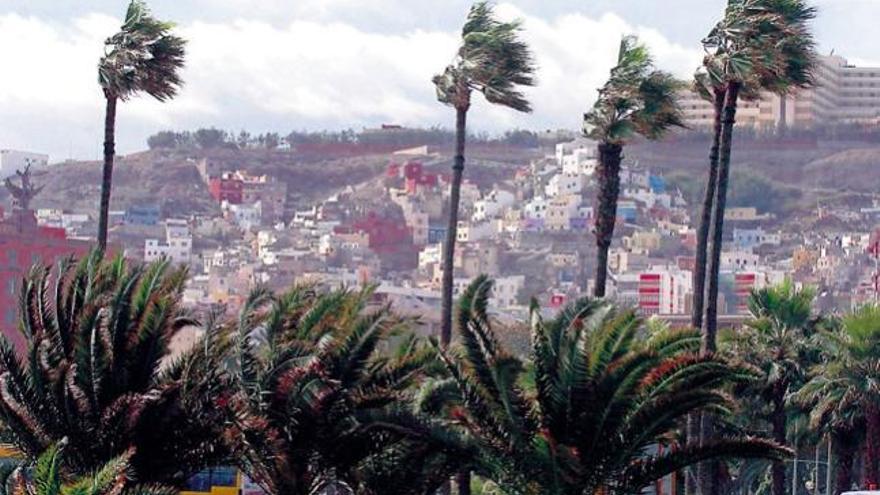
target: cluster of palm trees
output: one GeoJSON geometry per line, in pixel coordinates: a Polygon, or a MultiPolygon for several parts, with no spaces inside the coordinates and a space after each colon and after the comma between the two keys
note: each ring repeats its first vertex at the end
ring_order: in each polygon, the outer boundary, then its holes
{"type": "MultiPolygon", "coordinates": [[[[464,173],[467,116],[474,93],[519,112],[532,111],[522,88],[535,85],[535,62],[516,22],[500,22],[487,2],[477,2],[468,13],[455,59],[433,80],[439,101],[456,109],[456,143],[443,267],[441,335],[437,346],[409,336],[409,323],[386,307],[372,308],[370,291],[325,293],[301,286],[279,296],[257,289],[234,321],[215,314],[198,322],[179,305],[185,274],[164,264],[130,265],[120,259],[104,260],[114,155],[116,104],[142,92],[164,102],[180,88],[185,41],[173,34],[171,24],[153,18],[142,0],[132,0],[119,32],[108,38],[98,77],[106,100],[104,163],[97,251],[79,263],[63,262],[53,275],[47,267],[35,270],[22,288],[20,318],[29,345],[23,360],[8,343],[0,348],[0,413],[6,438],[41,469],[19,476],[22,487],[44,476],[57,489],[57,471],[84,476],[100,473],[108,461],[118,463],[106,471],[127,482],[108,486],[106,490],[178,487],[199,468],[234,463],[271,493],[308,493],[340,485],[356,493],[430,493],[458,472],[462,493],[467,493],[471,471],[509,493],[629,493],[700,461],[728,457],[770,458],[773,492],[782,495],[786,475],[783,460],[792,410],[812,404],[811,426],[827,435],[839,451],[838,488],[847,488],[853,460],[861,450],[867,483],[876,485],[880,445],[880,400],[876,396],[872,307],[845,318],[814,318],[810,312],[811,293],[785,286],[754,293],[750,306],[755,320],[740,334],[717,339],[718,281],[733,132],[738,102],[769,92],[783,96],[812,82],[813,42],[808,24],[816,12],[802,0],[729,0],[723,16],[703,41],[706,57],[691,86],[715,108],[714,140],[710,150],[706,193],[698,229],[692,322],[695,332],[657,328],[605,302],[608,252],[613,239],[624,146],[638,136],[653,140],[684,124],[676,93],[688,86],[655,66],[647,47],[630,35],[622,39],[616,64],[592,108],[584,116],[584,134],[599,141],[595,225],[597,256],[594,298],[576,302],[554,320],[545,321],[536,305],[529,320],[534,345],[528,359],[512,355],[497,342],[486,308],[491,281],[478,278],[461,298],[457,318],[453,301],[453,262],[461,185],[464,173]],[[171,341],[187,326],[199,326],[203,335],[198,345],[172,360],[171,341]],[[754,407],[739,415],[731,394],[754,407]],[[773,441],[752,438],[750,434],[769,432],[773,441]],[[460,346],[451,346],[454,326],[458,328],[460,346]],[[863,450],[857,431],[869,429],[863,450]]],[[[699,469],[701,483],[687,488],[703,495],[718,493],[724,480],[715,463],[699,469]]]]}
{"type": "Polygon", "coordinates": [[[529,357],[514,356],[500,345],[487,311],[491,281],[478,277],[461,298],[456,316],[461,343],[450,347],[414,336],[414,321],[396,315],[388,306],[375,304],[371,289],[324,291],[300,285],[281,295],[256,288],[235,317],[212,312],[197,319],[180,305],[186,272],[164,263],[132,264],[120,257],[105,260],[98,250],[80,261],[64,260],[55,267],[34,267],[21,289],[20,325],[27,346],[17,352],[5,338],[0,341],[0,437],[19,451],[25,462],[3,486],[24,482],[27,493],[53,493],[26,488],[29,482],[70,493],[58,480],[79,485],[78,477],[98,495],[127,492],[164,493],[182,488],[190,476],[210,466],[235,465],[271,494],[309,494],[341,489],[356,494],[432,494],[456,473],[469,472],[511,494],[561,494],[631,493],[704,459],[752,458],[782,460],[789,451],[769,440],[737,430],[704,445],[688,445],[677,436],[688,414],[706,410],[728,419],[737,406],[728,392],[756,380],[759,374],[720,355],[701,355],[699,332],[652,325],[607,302],[589,298],[575,302],[553,319],[545,320],[536,304],[529,319],[533,344],[529,357]],[[185,328],[201,335],[190,348],[173,351],[185,328]]]}
{"type": "MultiPolygon", "coordinates": [[[[814,41],[808,25],[817,12],[803,0],[729,0],[724,14],[702,42],[705,53],[703,65],[696,73],[691,88],[713,104],[715,115],[706,191],[698,228],[692,312],[692,326],[702,330],[702,353],[709,356],[717,352],[718,290],[726,201],[731,161],[733,131],[739,100],[755,99],[765,92],[779,94],[784,105],[786,93],[811,85],[814,62],[814,41]]],[[[629,35],[621,41],[617,62],[591,110],[584,115],[584,134],[598,141],[597,191],[594,232],[597,250],[594,296],[606,297],[608,255],[616,225],[622,155],[625,144],[636,136],[655,140],[677,127],[684,127],[682,111],[677,102],[678,92],[688,86],[667,73],[656,69],[647,47],[629,35]]],[[[481,90],[489,101],[521,111],[531,110],[519,88],[533,85],[534,64],[526,46],[515,36],[520,24],[493,21],[491,8],[485,2],[474,5],[462,33],[462,47],[454,63],[434,79],[440,101],[454,107],[457,113],[457,143],[449,211],[449,223],[443,261],[443,288],[442,339],[447,343],[451,337],[453,264],[460,186],[464,164],[465,119],[472,90],[481,90]]],[[[699,445],[715,438],[712,414],[691,418],[689,432],[692,443],[699,445]]],[[[706,495],[719,492],[713,466],[705,466],[699,487],[689,487],[706,495]]]]}
{"type": "MultiPolygon", "coordinates": [[[[836,467],[836,481],[830,479],[831,465],[828,470],[828,482],[834,493],[847,491],[857,486],[872,488],[880,486],[878,467],[880,423],[880,390],[876,386],[880,377],[880,306],[873,304],[864,305],[845,315],[818,315],[812,310],[815,294],[811,288],[798,289],[790,282],[752,292],[748,305],[752,317],[743,329],[726,331],[721,334],[719,350],[732,361],[753,370],[758,378],[734,390],[747,413],[738,419],[751,431],[769,431],[777,444],[790,446],[797,452],[817,451],[824,441],[830,452],[825,461],[836,467]],[[857,457],[863,469],[856,471],[853,465],[857,457]]],[[[769,487],[774,495],[785,494],[791,481],[782,462],[772,464],[769,487]]]]}

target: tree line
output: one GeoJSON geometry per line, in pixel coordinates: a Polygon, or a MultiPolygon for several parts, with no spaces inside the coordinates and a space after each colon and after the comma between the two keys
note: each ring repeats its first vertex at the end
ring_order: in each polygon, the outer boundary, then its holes
{"type": "MultiPolygon", "coordinates": [[[[146,142],[150,150],[162,149],[187,150],[228,148],[233,149],[261,149],[274,150],[285,144],[294,149],[299,145],[351,144],[408,146],[435,145],[439,146],[453,144],[455,134],[449,130],[437,127],[431,128],[397,128],[393,129],[356,131],[352,129],[337,131],[293,131],[285,135],[274,132],[255,134],[242,130],[237,133],[214,128],[201,128],[194,131],[161,131],[148,137],[146,142]]],[[[473,133],[468,136],[471,141],[484,144],[499,144],[527,148],[536,148],[542,144],[539,134],[528,130],[516,129],[507,131],[499,136],[492,136],[487,133],[473,133]]]]}

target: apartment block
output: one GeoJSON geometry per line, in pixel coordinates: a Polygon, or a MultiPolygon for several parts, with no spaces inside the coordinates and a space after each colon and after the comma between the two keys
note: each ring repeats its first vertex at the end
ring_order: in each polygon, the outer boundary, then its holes
{"type": "MultiPolygon", "coordinates": [[[[815,83],[813,87],[795,92],[785,97],[764,93],[757,101],[740,101],[737,113],[737,122],[742,125],[762,129],[772,129],[782,126],[801,128],[840,124],[880,125],[880,67],[857,67],[838,55],[817,56],[817,65],[814,73],[815,83]]],[[[712,104],[689,90],[680,94],[680,100],[688,125],[697,128],[710,128],[713,124],[714,111],[712,104]]]]}

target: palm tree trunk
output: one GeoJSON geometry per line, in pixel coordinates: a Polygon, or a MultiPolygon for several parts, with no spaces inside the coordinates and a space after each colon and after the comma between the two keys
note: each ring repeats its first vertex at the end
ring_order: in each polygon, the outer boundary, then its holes
{"type": "Polygon", "coordinates": [[[839,494],[843,492],[851,490],[852,484],[852,473],[855,456],[855,443],[850,432],[843,431],[835,431],[833,434],[833,442],[835,447],[837,460],[836,465],[836,476],[834,493],[839,494]]]}
{"type": "MultiPolygon", "coordinates": [[[[686,429],[687,441],[689,445],[702,445],[701,434],[701,414],[697,413],[692,413],[687,418],[686,429]]],[[[685,476],[685,495],[697,495],[698,491],[698,487],[697,482],[700,477],[699,464],[684,470],[685,476]]]]}
{"type": "Polygon", "coordinates": [[[714,106],[715,110],[713,132],[713,140],[709,156],[709,170],[700,223],[697,233],[695,259],[695,266],[693,280],[692,328],[702,328],[705,292],[707,251],[709,231],[712,219],[712,211],[718,174],[719,153],[722,127],[722,115],[725,94],[723,90],[716,89],[714,96],[714,106]]]}
{"type": "Polygon", "coordinates": [[[706,300],[703,325],[702,340],[702,353],[714,353],[716,349],[718,292],[723,231],[731,157],[732,136],[736,113],[739,90],[739,83],[729,83],[726,93],[722,121],[722,132],[719,153],[719,162],[718,179],[716,184],[710,231],[712,240],[707,272],[706,300]]]}
{"type": "Polygon", "coordinates": [[[878,462],[880,462],[880,408],[874,404],[870,404],[867,408],[865,422],[866,420],[866,430],[864,463],[865,481],[866,488],[870,490],[876,490],[880,485],[880,473],[878,473],[878,462]]]}
{"type": "Polygon", "coordinates": [[[453,299],[453,285],[454,275],[453,270],[455,246],[457,235],[457,228],[461,186],[465,161],[466,124],[467,108],[456,108],[456,146],[453,167],[453,173],[450,194],[449,215],[443,255],[442,300],[441,329],[440,341],[444,348],[451,342],[452,329],[453,299]]]}
{"type": "MultiPolygon", "coordinates": [[[[722,132],[719,147],[719,164],[710,231],[712,241],[707,271],[705,314],[703,320],[701,353],[713,355],[716,351],[718,286],[720,273],[720,263],[723,234],[723,225],[731,155],[732,133],[735,122],[739,89],[738,83],[730,83],[727,88],[722,116],[722,132]]],[[[717,495],[720,487],[719,472],[717,462],[709,462],[700,467],[700,487],[701,495],[717,495]]],[[[714,418],[708,414],[703,414],[701,437],[704,442],[711,440],[714,435],[714,418]]]]}
{"type": "Polygon", "coordinates": [[[595,220],[595,230],[597,249],[597,262],[594,292],[595,297],[600,298],[605,297],[608,267],[608,252],[612,241],[617,214],[617,206],[620,189],[620,169],[622,157],[622,145],[603,142],[598,145],[599,159],[599,165],[597,178],[599,185],[599,198],[595,220]]]}
{"type": "MultiPolygon", "coordinates": [[[[786,441],[786,424],[784,388],[778,385],[774,393],[772,419],[772,431],[774,441],[781,445],[785,445],[786,441]]],[[[771,469],[772,485],[772,495],[785,495],[785,474],[786,474],[784,461],[774,461],[771,469]]]]}
{"type": "Polygon", "coordinates": [[[107,246],[109,219],[110,200],[112,184],[112,177],[115,154],[115,126],[117,98],[113,95],[105,95],[106,103],[104,137],[104,156],[103,171],[99,212],[99,220],[97,237],[98,247],[101,251],[105,251],[107,246]]]}
{"type": "MultiPolygon", "coordinates": [[[[710,150],[708,176],[700,223],[697,233],[693,282],[692,317],[691,323],[693,328],[697,329],[702,327],[704,306],[708,239],[712,215],[718,171],[719,152],[722,127],[722,113],[725,94],[724,90],[716,89],[714,96],[714,106],[715,110],[713,130],[713,141],[710,150]]],[[[687,440],[692,445],[701,443],[700,433],[701,413],[693,413],[688,416],[687,425],[687,440]]],[[[700,476],[699,465],[686,469],[685,494],[692,495],[697,494],[697,480],[700,476]]]]}
{"type": "Polygon", "coordinates": [[[457,484],[458,488],[458,495],[471,495],[471,490],[470,483],[471,479],[469,471],[462,471],[457,474],[456,479],[457,484]]]}

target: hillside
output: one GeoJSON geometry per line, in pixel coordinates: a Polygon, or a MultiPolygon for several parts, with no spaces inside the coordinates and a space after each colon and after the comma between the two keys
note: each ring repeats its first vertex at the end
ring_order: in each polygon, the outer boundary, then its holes
{"type": "MultiPolygon", "coordinates": [[[[362,155],[347,149],[343,152],[303,153],[247,149],[218,148],[185,152],[166,150],[146,151],[118,158],[114,178],[113,209],[123,209],[132,204],[158,202],[167,216],[181,212],[204,213],[216,211],[217,206],[211,199],[193,164],[205,157],[223,170],[243,169],[253,174],[268,174],[288,183],[290,208],[302,207],[345,187],[378,179],[390,159],[390,153],[373,151],[362,155]]],[[[877,194],[876,184],[880,183],[880,144],[863,143],[852,145],[837,143],[803,146],[770,142],[741,140],[735,144],[730,202],[732,206],[753,206],[777,214],[783,220],[815,207],[817,201],[845,204],[862,204],[877,194]]],[[[625,157],[667,175],[673,187],[679,187],[693,205],[700,201],[705,175],[708,143],[697,140],[669,140],[659,143],[637,143],[627,147],[625,157]]],[[[96,161],[60,163],[36,173],[35,180],[47,186],[35,201],[35,206],[96,212],[102,164],[96,161]]],[[[484,188],[511,177],[515,169],[551,152],[511,147],[475,147],[470,148],[466,177],[484,188]]],[[[432,171],[444,173],[451,164],[451,150],[440,149],[441,155],[425,162],[432,171]]]]}
{"type": "MultiPolygon", "coordinates": [[[[327,196],[347,186],[360,184],[380,177],[391,158],[389,153],[369,150],[369,154],[357,154],[347,150],[328,150],[322,153],[297,153],[256,149],[216,148],[196,151],[153,150],[117,157],[114,173],[112,209],[120,210],[134,204],[159,204],[165,215],[216,212],[218,207],[211,197],[195,166],[199,160],[206,159],[227,171],[242,169],[252,174],[267,174],[287,183],[289,208],[302,207],[327,196]]],[[[98,161],[67,161],[33,173],[36,182],[45,185],[45,190],[33,201],[36,208],[63,208],[76,211],[96,213],[100,187],[102,164],[98,161]]],[[[467,177],[485,188],[512,175],[514,167],[528,164],[530,159],[538,157],[538,153],[517,148],[486,148],[474,147],[469,162],[467,177]]],[[[435,172],[445,172],[451,164],[451,156],[442,156],[428,161],[427,165],[435,172]]]]}
{"type": "MultiPolygon", "coordinates": [[[[761,210],[776,214],[783,220],[795,217],[816,206],[817,202],[853,206],[868,203],[875,197],[880,198],[877,187],[880,182],[880,143],[822,143],[811,145],[740,140],[734,142],[729,205],[734,206],[756,206],[761,210]]],[[[666,174],[673,186],[680,188],[691,204],[701,202],[706,176],[709,141],[668,142],[660,143],[641,143],[630,147],[626,152],[627,157],[637,161],[642,165],[666,174]]]]}
{"type": "MultiPolygon", "coordinates": [[[[166,215],[175,212],[208,213],[217,209],[194,164],[200,159],[206,158],[216,163],[224,170],[243,169],[253,174],[269,174],[288,184],[290,203],[295,206],[317,199],[345,186],[362,182],[378,175],[385,167],[388,158],[384,155],[332,158],[321,160],[299,160],[294,154],[261,150],[213,150],[206,152],[187,154],[165,151],[148,151],[116,158],[112,209],[123,209],[132,204],[147,203],[158,203],[166,215]]],[[[35,173],[35,181],[45,185],[45,189],[34,201],[36,207],[65,208],[80,211],[96,211],[101,179],[101,163],[97,161],[69,161],[35,173]]]]}

